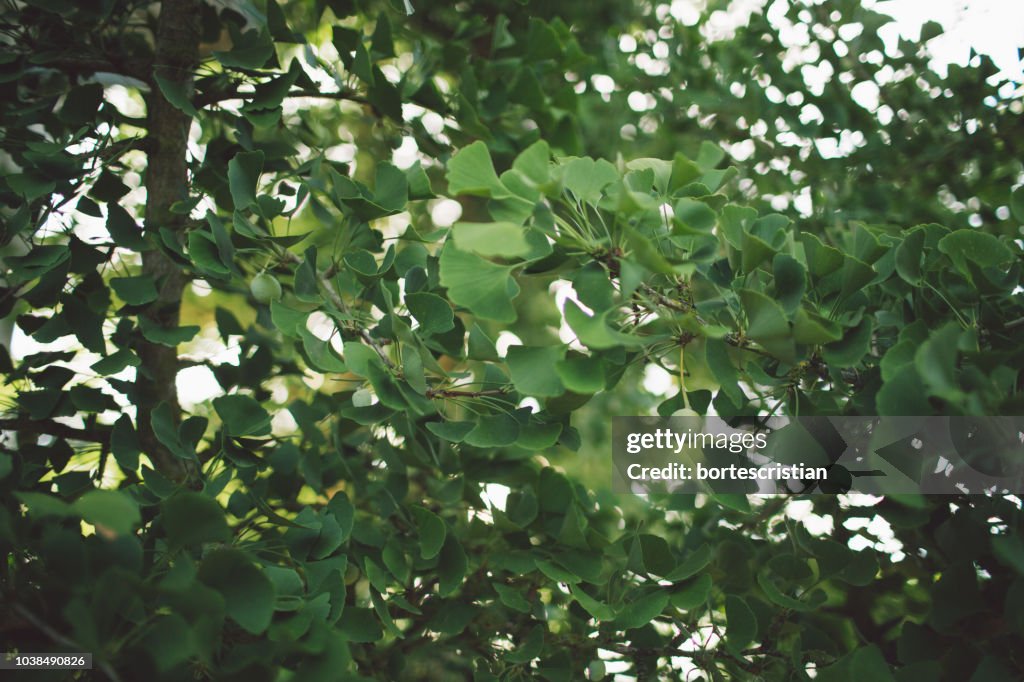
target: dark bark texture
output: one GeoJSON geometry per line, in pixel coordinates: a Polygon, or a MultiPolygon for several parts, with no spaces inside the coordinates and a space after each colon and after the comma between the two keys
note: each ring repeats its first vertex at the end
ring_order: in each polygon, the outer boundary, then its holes
{"type": "MultiPolygon", "coordinates": [[[[160,242],[159,231],[163,228],[176,232],[181,231],[188,216],[172,214],[170,206],[188,196],[187,146],[191,117],[170,104],[154,81],[148,101],[148,139],[150,144],[146,174],[147,200],[145,210],[145,228],[155,245],[160,242]]],[[[159,471],[173,480],[181,482],[189,478],[190,468],[188,463],[174,456],[155,437],[151,423],[152,410],[162,402],[168,403],[177,420],[180,410],[175,383],[179,365],[177,349],[141,340],[138,349],[141,362],[136,383],[139,434],[142,447],[159,471]]],[[[193,73],[198,61],[200,7],[198,0],[166,0],[161,4],[155,47],[154,73],[167,80],[182,84],[186,92],[192,93],[193,73]]],[[[154,278],[160,297],[141,314],[161,327],[172,328],[179,325],[181,301],[186,279],[180,269],[160,248],[143,253],[143,273],[154,278]]]]}

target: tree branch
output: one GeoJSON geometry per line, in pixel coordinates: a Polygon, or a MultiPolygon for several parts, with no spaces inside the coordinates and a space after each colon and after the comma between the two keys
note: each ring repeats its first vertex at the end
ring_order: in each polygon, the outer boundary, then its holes
{"type": "MultiPolygon", "coordinates": [[[[333,305],[341,312],[347,312],[347,305],[335,289],[327,273],[318,274],[318,281],[333,305]]],[[[358,328],[358,334],[378,355],[384,364],[389,368],[394,368],[394,364],[391,360],[380,341],[372,337],[366,329],[358,328]]],[[[282,248],[279,251],[279,256],[285,261],[294,264],[300,264],[304,261],[295,254],[282,248]]]]}
{"type": "MultiPolygon", "coordinates": [[[[167,100],[159,88],[153,88],[148,99],[148,159],[145,177],[147,194],[145,213],[146,233],[153,234],[161,228],[182,232],[188,217],[176,214],[170,209],[174,203],[188,197],[187,155],[188,151],[188,135],[192,119],[167,100]]],[[[159,471],[171,480],[182,482],[195,473],[194,467],[173,455],[156,437],[151,424],[151,413],[158,404],[165,403],[170,407],[175,420],[179,420],[181,411],[175,383],[179,365],[176,348],[155,344],[141,338],[136,343],[141,363],[137,375],[138,429],[141,445],[159,471]]],[[[198,60],[200,0],[165,0],[161,4],[156,35],[154,74],[177,84],[188,94],[193,89],[193,74],[198,60]]],[[[184,273],[162,250],[144,251],[142,272],[159,284],[158,298],[139,315],[160,328],[173,328],[179,325],[181,301],[186,281],[184,273]]]]}
{"type": "MultiPolygon", "coordinates": [[[[99,72],[110,73],[131,78],[144,83],[150,83],[150,69],[148,64],[138,65],[130,65],[122,63],[116,63],[106,58],[92,55],[64,55],[33,65],[39,68],[58,70],[72,76],[92,75],[99,72]]],[[[30,56],[34,53],[22,56],[30,56]]]]}
{"type": "MultiPolygon", "coordinates": [[[[350,101],[366,105],[371,103],[364,97],[348,91],[330,92],[325,92],[302,89],[291,91],[285,96],[289,98],[303,97],[350,101]]],[[[242,93],[235,90],[205,93],[195,98],[193,103],[196,108],[200,109],[215,103],[236,99],[244,100],[251,97],[254,93],[242,93]]]]}
{"type": "Polygon", "coordinates": [[[25,418],[14,418],[10,419],[0,419],[0,430],[6,430],[37,435],[48,435],[65,439],[99,443],[105,445],[109,444],[111,432],[109,427],[99,426],[83,429],[78,428],[54,421],[37,421],[25,418]]]}
{"type": "MultiPolygon", "coordinates": [[[[87,649],[74,640],[60,633],[26,608],[20,604],[13,604],[13,610],[56,643],[70,649],[74,652],[81,652],[87,649]]],[[[120,682],[120,678],[116,671],[109,664],[94,657],[94,662],[106,675],[113,682],[120,682]]]]}
{"type": "Polygon", "coordinates": [[[428,388],[425,394],[427,398],[441,398],[476,397],[505,395],[509,392],[505,389],[489,389],[477,391],[469,391],[449,389],[438,389],[428,388]]]}

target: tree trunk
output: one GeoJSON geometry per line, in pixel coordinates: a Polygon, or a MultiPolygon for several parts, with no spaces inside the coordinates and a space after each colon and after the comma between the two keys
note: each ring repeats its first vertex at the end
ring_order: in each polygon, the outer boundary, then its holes
{"type": "MultiPolygon", "coordinates": [[[[168,102],[154,81],[148,100],[148,137],[149,149],[146,177],[145,227],[148,235],[158,243],[160,227],[180,232],[187,216],[173,214],[170,209],[173,203],[188,197],[187,146],[191,118],[168,102]]],[[[179,366],[177,348],[150,343],[142,338],[137,349],[141,361],[136,382],[137,421],[141,447],[162,474],[178,482],[186,480],[191,472],[188,463],[176,457],[156,439],[151,424],[151,413],[162,402],[169,404],[177,421],[180,413],[175,381],[179,366]]],[[[191,97],[194,70],[197,64],[200,35],[198,0],[165,0],[161,5],[156,37],[154,73],[169,81],[182,84],[191,97]]],[[[181,300],[186,280],[179,267],[159,249],[143,252],[143,273],[153,277],[160,295],[141,315],[161,327],[172,328],[179,325],[181,300]]]]}

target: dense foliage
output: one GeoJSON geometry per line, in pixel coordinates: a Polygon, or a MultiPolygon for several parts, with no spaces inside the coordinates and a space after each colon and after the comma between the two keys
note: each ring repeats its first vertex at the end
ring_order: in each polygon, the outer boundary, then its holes
{"type": "Polygon", "coordinates": [[[987,60],[939,76],[921,44],[885,48],[877,32],[887,19],[850,2],[774,4],[728,31],[714,2],[701,12],[684,3],[314,2],[25,0],[2,8],[3,282],[0,312],[18,328],[5,341],[4,444],[0,457],[0,641],[6,651],[92,651],[98,666],[82,680],[623,679],[1014,680],[1024,675],[1024,546],[1019,499],[999,496],[750,498],[740,495],[626,497],[610,493],[609,415],[701,413],[741,420],[761,415],[986,415],[1022,411],[1022,224],[1020,87],[990,85],[987,60]],[[191,397],[203,373],[216,379],[215,398],[191,397]]]}

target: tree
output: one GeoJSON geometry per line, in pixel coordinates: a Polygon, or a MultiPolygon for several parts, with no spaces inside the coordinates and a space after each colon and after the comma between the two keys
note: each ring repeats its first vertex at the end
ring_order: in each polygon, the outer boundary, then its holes
{"type": "Polygon", "coordinates": [[[0,309],[39,350],[5,349],[7,443],[0,454],[3,638],[7,651],[92,651],[99,679],[602,679],[612,670],[640,679],[832,679],[1019,679],[1024,590],[1019,499],[999,496],[889,496],[863,507],[843,497],[617,496],[609,492],[608,415],[695,411],[739,420],[769,413],[1009,415],[1021,410],[1021,226],[1020,97],[987,83],[987,61],[939,77],[916,44],[883,51],[876,32],[886,19],[853,3],[799,4],[771,21],[758,11],[733,37],[716,38],[712,6],[688,25],[663,5],[640,3],[354,3],[30,0],[3,8],[4,287],[0,309]],[[177,382],[204,369],[216,379],[218,396],[194,402],[177,382]],[[821,87],[799,74],[816,49],[835,76],[821,87]],[[644,388],[643,375],[661,369],[675,382],[669,397],[644,388]],[[859,146],[828,159],[813,140],[851,137],[859,146]],[[876,81],[880,106],[864,108],[849,90],[876,81]],[[799,511],[832,523],[831,538],[798,522],[799,511]],[[794,47],[779,26],[804,27],[808,41],[794,47]]]}

